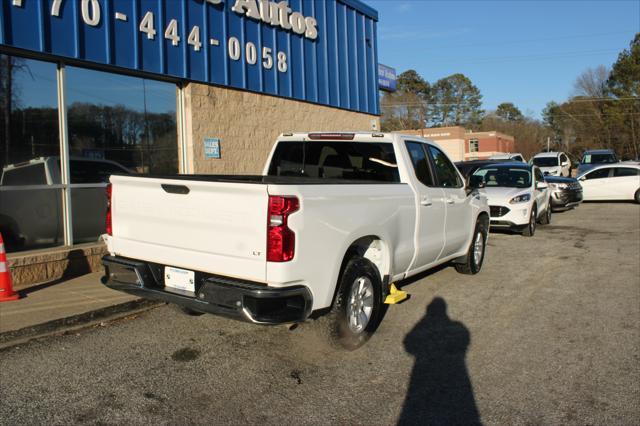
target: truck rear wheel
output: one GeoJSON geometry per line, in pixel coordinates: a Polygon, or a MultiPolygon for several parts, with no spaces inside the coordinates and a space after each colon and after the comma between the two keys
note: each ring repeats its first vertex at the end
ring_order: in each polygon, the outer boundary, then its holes
{"type": "Polygon", "coordinates": [[[457,272],[464,274],[476,274],[481,270],[486,250],[486,242],[487,230],[485,225],[481,220],[477,220],[473,237],[467,254],[461,259],[462,261],[454,264],[457,272]]]}
{"type": "Polygon", "coordinates": [[[381,319],[382,305],[382,284],[379,272],[374,264],[367,259],[360,257],[354,257],[348,261],[340,279],[338,293],[330,313],[324,318],[326,331],[329,339],[333,346],[337,346],[347,350],[355,350],[367,342],[376,329],[381,319]]]}

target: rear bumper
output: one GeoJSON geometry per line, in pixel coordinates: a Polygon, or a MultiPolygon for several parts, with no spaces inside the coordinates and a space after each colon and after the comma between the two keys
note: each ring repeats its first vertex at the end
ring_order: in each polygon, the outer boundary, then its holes
{"type": "Polygon", "coordinates": [[[312,306],[312,295],[306,286],[294,286],[282,288],[267,287],[267,285],[206,274],[196,273],[196,293],[171,291],[166,290],[164,284],[164,266],[116,256],[105,255],[102,260],[106,270],[101,282],[108,287],[144,298],[172,303],[202,312],[209,313],[262,324],[278,324],[304,321],[310,314],[312,306]]]}

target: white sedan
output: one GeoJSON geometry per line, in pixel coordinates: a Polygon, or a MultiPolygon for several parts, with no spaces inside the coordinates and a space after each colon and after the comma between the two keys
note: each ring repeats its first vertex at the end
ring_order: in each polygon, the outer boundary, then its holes
{"type": "Polygon", "coordinates": [[[583,188],[583,199],[587,201],[592,200],[634,200],[640,204],[640,163],[617,163],[598,166],[578,176],[578,180],[580,181],[583,188]]]}
{"type": "Polygon", "coordinates": [[[487,196],[490,209],[490,226],[496,228],[504,228],[521,232],[525,236],[534,236],[537,222],[544,224],[550,223],[551,217],[550,191],[542,173],[538,167],[519,162],[509,162],[492,164],[478,168],[470,178],[471,185],[484,187],[479,191],[487,196]]]}

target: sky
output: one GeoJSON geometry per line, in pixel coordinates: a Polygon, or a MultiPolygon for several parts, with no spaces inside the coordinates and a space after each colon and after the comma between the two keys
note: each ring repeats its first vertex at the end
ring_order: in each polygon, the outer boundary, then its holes
{"type": "Polygon", "coordinates": [[[614,1],[552,1],[506,1],[364,0],[368,4],[379,11],[378,35],[379,62],[396,68],[398,74],[408,69],[414,69],[430,83],[454,73],[463,73],[479,88],[483,98],[483,110],[493,110],[502,102],[512,102],[526,114],[538,119],[546,103],[552,100],[560,102],[572,95],[574,81],[586,69],[604,65],[610,68],[622,50],[628,47],[635,34],[640,31],[640,0],[614,1]]]}

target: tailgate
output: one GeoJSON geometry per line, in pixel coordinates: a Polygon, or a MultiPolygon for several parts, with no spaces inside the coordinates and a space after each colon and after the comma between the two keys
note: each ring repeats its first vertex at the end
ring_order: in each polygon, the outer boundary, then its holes
{"type": "Polygon", "coordinates": [[[263,282],[266,278],[266,230],[268,199],[267,186],[262,184],[236,183],[120,176],[111,176],[112,194],[113,237],[109,239],[109,250],[118,255],[193,270],[263,282]]]}

